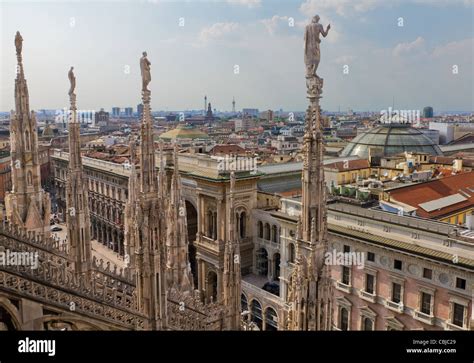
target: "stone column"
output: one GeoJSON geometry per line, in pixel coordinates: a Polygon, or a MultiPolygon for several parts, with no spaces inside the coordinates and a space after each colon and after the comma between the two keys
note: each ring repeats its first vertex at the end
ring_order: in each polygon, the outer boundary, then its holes
{"type": "Polygon", "coordinates": [[[217,201],[217,221],[218,225],[217,230],[217,240],[221,241],[225,239],[225,228],[227,220],[225,215],[225,211],[222,208],[223,202],[221,197],[217,201]]]}
{"type": "Polygon", "coordinates": [[[223,291],[222,293],[223,288],[222,283],[223,285],[223,280],[222,276],[223,274],[221,270],[218,270],[217,273],[217,294],[216,300],[219,301],[222,299],[223,291]]]}
{"type": "Polygon", "coordinates": [[[267,269],[267,277],[271,282],[273,279],[273,260],[270,254],[269,253],[267,260],[268,261],[267,264],[268,268],[267,269]]]}
{"type": "Polygon", "coordinates": [[[202,278],[203,274],[202,261],[201,259],[196,259],[197,268],[197,272],[198,276],[197,275],[198,284],[197,288],[200,292],[201,291],[203,286],[202,285],[202,278]]]}
{"type": "Polygon", "coordinates": [[[204,196],[201,194],[199,194],[198,201],[198,205],[200,210],[198,214],[199,226],[199,231],[201,235],[206,235],[206,229],[205,220],[206,222],[205,203],[204,196]]]}
{"type": "Polygon", "coordinates": [[[111,228],[111,238],[112,246],[111,246],[113,251],[116,252],[116,233],[115,229],[111,228]]]}
{"type": "Polygon", "coordinates": [[[117,238],[118,248],[118,254],[121,255],[122,255],[122,232],[118,232],[117,238]]]}

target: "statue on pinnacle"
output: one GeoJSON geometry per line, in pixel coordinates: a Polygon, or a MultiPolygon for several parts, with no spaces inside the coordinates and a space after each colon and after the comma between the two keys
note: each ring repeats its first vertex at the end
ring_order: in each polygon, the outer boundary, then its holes
{"type": "Polygon", "coordinates": [[[16,32],[15,40],[15,44],[17,57],[21,57],[22,49],[23,38],[22,37],[19,31],[16,32]]]}
{"type": "Polygon", "coordinates": [[[70,89],[68,93],[71,96],[74,92],[76,84],[75,76],[73,72],[74,68],[72,65],[68,73],[68,77],[70,82],[70,89]]]}
{"type": "Polygon", "coordinates": [[[304,37],[304,49],[305,51],[304,58],[306,69],[306,74],[308,93],[309,97],[317,97],[322,91],[323,80],[316,73],[320,60],[320,34],[324,37],[326,37],[330,29],[330,25],[328,25],[325,31],[324,28],[319,22],[320,17],[317,15],[313,17],[311,24],[306,25],[304,37]]]}
{"type": "Polygon", "coordinates": [[[148,88],[147,87],[151,80],[151,73],[150,69],[151,63],[148,59],[147,56],[147,52],[143,52],[143,56],[140,60],[140,65],[142,80],[142,92],[149,92],[148,88]]]}
{"type": "Polygon", "coordinates": [[[68,73],[68,77],[70,82],[70,88],[68,94],[70,98],[71,108],[69,109],[73,110],[76,110],[76,96],[74,92],[76,85],[76,79],[73,71],[74,69],[75,68],[71,66],[71,67],[68,73]]]}

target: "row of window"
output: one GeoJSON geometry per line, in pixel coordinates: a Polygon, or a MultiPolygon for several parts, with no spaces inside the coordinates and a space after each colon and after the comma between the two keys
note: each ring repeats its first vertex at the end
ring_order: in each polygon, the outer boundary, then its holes
{"type": "Polygon", "coordinates": [[[258,221],[258,237],[272,242],[277,243],[279,242],[280,228],[276,225],[272,225],[271,227],[269,223],[265,223],[265,225],[262,221],[258,221]]]}
{"type": "MultiPolygon", "coordinates": [[[[89,178],[88,179],[88,184],[89,190],[106,196],[113,199],[122,200],[126,200],[128,197],[128,190],[118,187],[110,186],[106,183],[91,179],[89,172],[88,174],[89,178]]],[[[62,180],[66,179],[66,170],[58,168],[54,170],[57,177],[59,173],[59,175],[62,180]]]]}
{"type": "MultiPolygon", "coordinates": [[[[457,326],[462,327],[466,327],[466,319],[467,307],[461,304],[452,301],[451,306],[451,310],[450,323],[457,326]]],[[[340,307],[339,311],[338,328],[345,331],[350,329],[349,321],[350,319],[349,308],[344,307],[340,307]]],[[[421,292],[421,304],[420,311],[424,314],[431,315],[432,303],[432,297],[429,293],[421,292]]],[[[365,316],[361,316],[361,330],[375,330],[375,323],[376,317],[372,318],[365,316]]]]}
{"type": "MultiPolygon", "coordinates": [[[[207,225],[206,236],[214,240],[217,239],[218,224],[217,215],[217,211],[208,210],[207,215],[207,225]]],[[[247,219],[247,215],[245,211],[241,211],[236,213],[235,217],[236,235],[241,239],[245,239],[247,231],[246,230],[247,219]]]]}
{"type": "Polygon", "coordinates": [[[110,186],[101,182],[96,181],[89,179],[89,190],[99,193],[113,199],[122,200],[122,198],[126,199],[127,197],[127,191],[120,188],[115,188],[114,186],[110,186]]]}
{"type": "Polygon", "coordinates": [[[96,200],[92,198],[89,198],[89,206],[91,213],[99,215],[107,220],[118,224],[122,224],[122,215],[123,209],[115,208],[106,204],[96,200]]]}
{"type": "MultiPolygon", "coordinates": [[[[464,278],[456,277],[456,281],[455,285],[457,289],[466,290],[466,281],[464,278]]],[[[351,284],[344,281],[350,281],[350,269],[345,265],[343,269],[343,283],[349,285],[351,284]],[[349,271],[344,271],[346,269],[349,271]]],[[[432,269],[427,268],[423,268],[423,272],[422,276],[426,279],[431,280],[433,279],[433,273],[432,269]]],[[[393,264],[393,268],[396,270],[402,271],[403,267],[403,261],[394,258],[393,264]]],[[[375,254],[372,252],[367,252],[367,261],[375,262],[375,254]]],[[[350,246],[344,245],[343,249],[344,253],[350,253],[350,246]]]]}
{"type": "MultiPolygon", "coordinates": [[[[434,289],[420,287],[418,310],[423,314],[418,314],[419,320],[431,321],[433,317],[434,301],[434,289]]],[[[391,282],[390,299],[388,305],[403,311],[400,307],[403,306],[404,294],[403,279],[397,279],[391,282]],[[395,304],[390,304],[390,302],[395,304]]],[[[466,314],[467,306],[460,304],[456,302],[452,302],[451,309],[451,324],[464,328],[467,323],[466,314]]],[[[364,296],[375,297],[377,289],[376,282],[376,272],[372,273],[368,272],[365,275],[365,282],[363,292],[364,296]]],[[[342,266],[341,283],[347,286],[351,286],[351,275],[352,271],[349,266],[342,266]]],[[[466,290],[466,280],[456,276],[456,289],[466,290]]],[[[433,278],[433,271],[428,268],[423,268],[423,278],[430,280],[433,278]]],[[[403,261],[395,259],[392,266],[396,270],[403,270],[403,261]]],[[[375,261],[375,255],[371,252],[367,252],[367,261],[375,261]]],[[[345,245],[343,249],[345,253],[350,252],[350,247],[345,245]]]]}

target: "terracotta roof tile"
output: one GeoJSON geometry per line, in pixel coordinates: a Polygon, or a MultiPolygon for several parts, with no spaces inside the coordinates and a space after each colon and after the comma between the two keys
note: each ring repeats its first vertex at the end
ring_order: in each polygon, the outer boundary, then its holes
{"type": "Polygon", "coordinates": [[[417,208],[417,215],[428,218],[434,218],[439,217],[474,206],[474,171],[450,176],[435,180],[400,188],[390,191],[390,199],[393,201],[398,201],[417,208]],[[467,200],[428,213],[419,207],[420,204],[446,197],[458,193],[464,195],[467,200]]]}

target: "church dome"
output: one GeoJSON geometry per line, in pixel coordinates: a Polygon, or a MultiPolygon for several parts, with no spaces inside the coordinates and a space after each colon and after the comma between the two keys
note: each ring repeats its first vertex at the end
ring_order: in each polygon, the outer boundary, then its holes
{"type": "Polygon", "coordinates": [[[345,147],[340,156],[351,156],[356,155],[362,158],[368,158],[370,148],[374,148],[383,149],[383,156],[390,156],[399,154],[406,151],[409,152],[428,153],[432,155],[443,155],[440,148],[427,136],[419,130],[412,127],[408,124],[383,124],[357,136],[345,147]]]}

